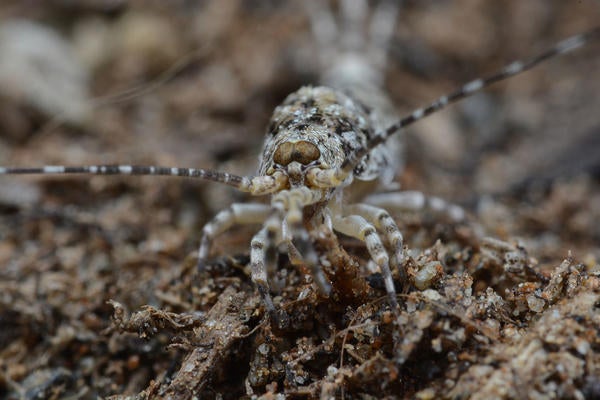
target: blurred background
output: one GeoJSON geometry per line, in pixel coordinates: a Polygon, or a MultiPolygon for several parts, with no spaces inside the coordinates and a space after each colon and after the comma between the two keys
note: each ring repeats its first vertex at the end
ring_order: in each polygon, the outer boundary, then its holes
{"type": "MultiPolygon", "coordinates": [[[[216,168],[240,174],[254,174],[270,112],[288,94],[304,84],[316,83],[319,73],[311,34],[300,1],[243,1],[239,0],[154,2],[82,0],[22,1],[4,0],[0,6],[0,161],[14,165],[122,163],[173,165],[216,168]]],[[[546,196],[557,178],[578,186],[579,177],[597,177],[600,165],[599,78],[599,47],[596,43],[498,85],[413,126],[406,133],[408,168],[397,175],[404,188],[424,190],[475,208],[484,196],[546,196]]],[[[404,2],[391,48],[386,87],[401,116],[476,77],[489,74],[508,62],[537,54],[565,37],[593,28],[600,16],[600,3],[593,1],[572,2],[539,0],[492,3],[481,0],[404,2]]],[[[198,227],[210,213],[240,196],[214,184],[206,194],[194,183],[183,182],[208,209],[192,223],[198,227]]],[[[5,186],[0,202],[34,205],[40,198],[30,179],[9,180],[20,188],[21,198],[5,186]]],[[[163,179],[117,179],[112,182],[146,188],[181,186],[181,181],[168,182],[163,179]]],[[[101,177],[78,181],[110,185],[114,185],[101,177]]]]}
{"type": "MultiPolygon", "coordinates": [[[[127,1],[123,0],[3,0],[0,4],[0,165],[30,166],[115,163],[214,168],[243,175],[254,174],[272,108],[302,85],[316,83],[319,75],[313,39],[300,0],[127,1]]],[[[133,309],[147,303],[188,311],[184,290],[172,285],[191,264],[183,261],[197,249],[202,225],[230,202],[247,200],[245,196],[226,187],[187,180],[151,177],[1,177],[0,182],[0,309],[0,395],[15,381],[34,388],[37,367],[60,364],[61,356],[95,389],[85,393],[104,395],[117,392],[136,393],[157,375],[150,368],[171,368],[159,342],[155,349],[138,345],[129,358],[118,359],[128,346],[126,337],[110,339],[111,362],[103,362],[105,339],[88,339],[105,328],[113,309],[105,301],[114,297],[133,309]]],[[[519,240],[543,267],[554,268],[570,251],[590,269],[597,269],[600,256],[600,96],[600,43],[593,43],[450,107],[405,131],[407,166],[397,174],[402,186],[462,204],[489,235],[506,240],[519,240]]],[[[591,29],[600,21],[600,2],[552,0],[460,0],[452,1],[404,1],[390,50],[386,87],[400,117],[475,78],[489,74],[513,60],[531,57],[571,35],[591,29]]],[[[247,254],[251,228],[225,234],[214,245],[214,255],[247,254]]],[[[440,237],[435,231],[413,236],[422,225],[399,221],[410,246],[429,246],[440,237]]],[[[65,375],[61,368],[54,370],[56,380],[65,375]]]]}

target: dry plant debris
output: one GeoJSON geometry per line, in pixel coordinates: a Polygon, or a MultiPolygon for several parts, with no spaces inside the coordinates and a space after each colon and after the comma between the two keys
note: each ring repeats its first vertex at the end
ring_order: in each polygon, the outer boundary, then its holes
{"type": "MultiPolygon", "coordinates": [[[[217,257],[202,274],[194,268],[199,227],[226,203],[243,200],[225,189],[159,179],[4,179],[0,188],[0,397],[11,399],[80,399],[301,398],[474,398],[562,398],[591,399],[600,397],[600,288],[599,205],[597,111],[600,79],[581,79],[598,73],[597,46],[510,84],[511,95],[497,89],[418,126],[408,136],[409,164],[400,179],[404,187],[467,203],[477,200],[469,221],[459,224],[428,214],[394,215],[408,243],[407,276],[394,275],[402,310],[397,318],[389,310],[381,277],[370,272],[366,249],[348,238],[315,237],[321,261],[334,289],[330,299],[319,297],[308,275],[281,257],[274,283],[280,323],[269,324],[259,297],[250,281],[246,248],[249,232],[233,231],[215,243],[217,257]]],[[[211,1],[189,12],[181,2],[141,5],[136,2],[56,1],[34,7],[14,0],[0,6],[1,21],[28,19],[57,32],[81,59],[90,79],[78,75],[77,93],[106,95],[142,82],[141,88],[182,59],[190,61],[148,92],[138,91],[96,101],[86,117],[66,122],[41,105],[0,93],[0,159],[9,164],[127,162],[221,167],[245,174],[253,169],[267,119],[276,103],[311,77],[310,45],[303,42],[307,22],[297,18],[293,2],[211,1]]],[[[454,6],[429,7],[409,1],[388,78],[391,96],[408,110],[506,61],[524,55],[597,20],[598,5],[552,1],[506,2],[500,14],[493,2],[463,0],[454,6]]]]}

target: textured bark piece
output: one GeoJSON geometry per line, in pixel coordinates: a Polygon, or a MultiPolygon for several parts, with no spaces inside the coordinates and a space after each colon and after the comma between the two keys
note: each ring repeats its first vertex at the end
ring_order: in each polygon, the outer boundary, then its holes
{"type": "Polygon", "coordinates": [[[219,297],[217,302],[208,313],[206,323],[196,330],[197,347],[192,350],[183,361],[179,370],[170,384],[158,394],[149,398],[154,399],[166,399],[170,400],[187,399],[200,395],[205,387],[209,384],[215,373],[223,364],[224,360],[229,356],[232,346],[238,342],[248,331],[247,321],[243,317],[242,307],[252,308],[258,304],[256,296],[252,296],[247,293],[237,291],[229,286],[219,297]]]}

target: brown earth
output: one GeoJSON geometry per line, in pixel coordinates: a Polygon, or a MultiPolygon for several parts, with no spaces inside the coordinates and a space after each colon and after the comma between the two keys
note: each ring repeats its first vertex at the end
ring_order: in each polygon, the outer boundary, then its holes
{"type": "MultiPolygon", "coordinates": [[[[237,229],[218,238],[208,270],[197,271],[195,254],[203,224],[228,204],[250,199],[225,187],[178,179],[145,177],[0,177],[0,397],[11,399],[196,398],[412,398],[425,399],[600,398],[600,123],[598,117],[600,85],[600,44],[596,43],[552,61],[431,117],[406,131],[407,167],[397,176],[404,189],[419,190],[465,206],[469,219],[461,224],[430,212],[395,214],[407,243],[406,281],[395,272],[402,307],[398,318],[389,310],[380,276],[369,273],[365,247],[349,238],[321,237],[315,242],[335,290],[330,299],[319,297],[305,271],[290,266],[286,257],[280,257],[275,300],[281,319],[271,324],[249,276],[248,251],[252,228],[237,229]]],[[[0,165],[37,166],[47,164],[149,164],[215,168],[241,174],[253,174],[270,112],[287,94],[317,78],[314,46],[299,1],[251,1],[155,2],[98,0],[29,2],[7,0],[0,7],[0,32],[10,22],[25,19],[52,29],[72,46],[86,76],[62,84],[60,72],[27,62],[18,78],[3,81],[0,61],[0,165]],[[29,88],[39,95],[27,98],[29,88]]],[[[564,37],[589,29],[600,20],[600,6],[597,2],[460,0],[454,2],[406,1],[392,47],[386,85],[400,115],[512,60],[537,54],[564,37]]],[[[0,44],[0,60],[20,62],[0,44]]]]}

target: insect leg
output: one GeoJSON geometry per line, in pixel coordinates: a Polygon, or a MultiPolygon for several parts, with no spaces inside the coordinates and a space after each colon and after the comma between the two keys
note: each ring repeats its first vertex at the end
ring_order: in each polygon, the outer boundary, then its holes
{"type": "Polygon", "coordinates": [[[342,16],[342,30],[340,38],[344,50],[349,51],[358,51],[365,47],[363,29],[368,13],[368,6],[366,0],[342,0],[340,5],[342,16]]]}
{"type": "Polygon", "coordinates": [[[262,204],[233,204],[228,208],[220,212],[209,222],[203,227],[203,234],[200,247],[198,253],[198,267],[202,269],[209,253],[211,244],[214,238],[236,224],[257,224],[262,222],[268,217],[272,210],[270,206],[262,204]]]}
{"type": "Polygon", "coordinates": [[[366,204],[354,204],[345,207],[344,210],[353,215],[359,215],[363,217],[370,223],[374,225],[378,229],[384,233],[387,240],[394,252],[394,256],[390,261],[392,267],[398,268],[403,282],[405,281],[406,275],[402,265],[404,258],[403,241],[403,237],[395,221],[385,209],[366,204]]]}
{"type": "Polygon", "coordinates": [[[269,236],[268,227],[265,226],[252,238],[250,255],[251,273],[251,279],[256,285],[262,297],[268,313],[273,316],[275,315],[275,308],[271,297],[269,291],[266,263],[266,257],[267,247],[271,245],[269,241],[269,236]]]}
{"type": "MultiPolygon", "coordinates": [[[[327,54],[331,54],[335,48],[335,41],[338,35],[338,30],[333,13],[332,12],[327,1],[319,0],[314,1],[306,1],[302,3],[305,5],[306,14],[308,15],[313,35],[319,47],[319,56],[323,58],[327,54]]],[[[320,59],[322,63],[327,61],[324,59],[320,59]]]]}
{"type": "Polygon", "coordinates": [[[374,64],[383,69],[387,63],[387,59],[389,43],[393,35],[396,24],[398,12],[402,4],[402,0],[381,0],[377,5],[373,11],[369,27],[369,37],[370,43],[367,48],[369,53],[368,57],[374,64]]]}
{"type": "Polygon", "coordinates": [[[386,289],[389,299],[390,304],[393,310],[397,310],[398,306],[395,289],[389,264],[389,257],[381,240],[374,226],[361,216],[355,215],[351,215],[346,217],[334,216],[332,220],[334,229],[342,233],[365,242],[368,250],[372,258],[380,268],[383,276],[386,289]]]}
{"type": "Polygon", "coordinates": [[[433,196],[427,196],[421,192],[417,191],[400,191],[396,192],[381,193],[370,195],[363,200],[369,204],[378,207],[401,212],[412,212],[426,210],[430,210],[436,213],[446,215],[454,222],[462,222],[466,217],[465,211],[462,207],[447,202],[441,198],[433,196]]]}
{"type": "Polygon", "coordinates": [[[331,290],[331,286],[319,264],[318,256],[307,231],[303,224],[303,220],[304,216],[303,211],[304,207],[321,201],[323,197],[322,191],[318,190],[312,190],[307,187],[299,187],[289,190],[284,190],[274,195],[272,201],[272,206],[281,212],[284,216],[283,226],[284,238],[288,241],[290,248],[290,259],[297,260],[299,254],[310,269],[314,280],[318,288],[322,295],[328,296],[331,290]]]}

